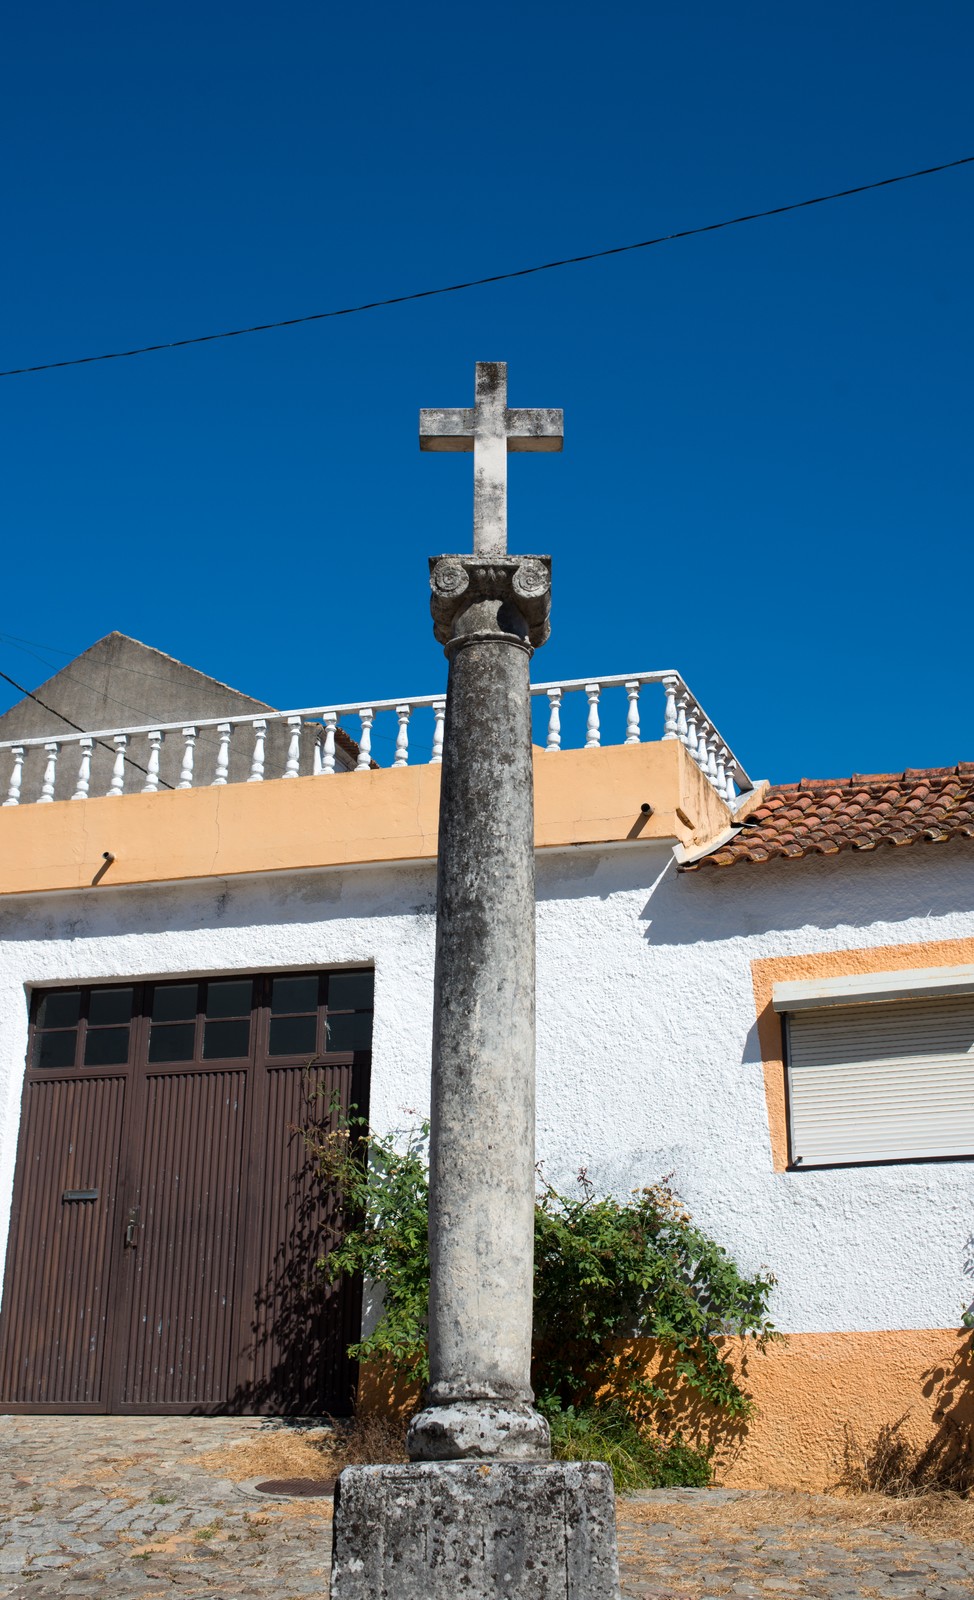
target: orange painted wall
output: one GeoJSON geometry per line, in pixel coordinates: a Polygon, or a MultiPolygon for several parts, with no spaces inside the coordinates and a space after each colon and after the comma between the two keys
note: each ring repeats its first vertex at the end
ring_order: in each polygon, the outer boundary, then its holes
{"type": "Polygon", "coordinates": [[[747,1488],[780,1487],[822,1490],[839,1484],[847,1450],[860,1460],[871,1452],[886,1428],[898,1426],[898,1436],[912,1453],[926,1449],[933,1457],[951,1450],[961,1429],[968,1439],[974,1418],[972,1340],[956,1330],[937,1329],[856,1333],[793,1334],[748,1359],[745,1386],[754,1398],[757,1413],[744,1427],[722,1439],[700,1417],[696,1436],[715,1442],[718,1481],[729,1486],[747,1488]]]}
{"type": "MultiPolygon", "coordinates": [[[[103,887],[435,857],[440,767],[428,765],[348,774],[20,806],[0,809],[0,894],[103,887]],[[116,858],[107,867],[102,856],[106,850],[116,858]]],[[[730,813],[677,740],[535,755],[536,840],[539,847],[667,838],[692,846],[713,836],[727,825],[730,813]],[[654,809],[648,817],[640,811],[644,801],[654,809]]]]}
{"type": "MultiPolygon", "coordinates": [[[[839,1486],[848,1454],[862,1461],[890,1426],[912,1456],[925,1451],[932,1460],[945,1456],[974,1431],[974,1358],[971,1335],[947,1329],[793,1335],[774,1341],[765,1353],[748,1353],[741,1382],[756,1404],[752,1417],[745,1423],[728,1425],[672,1375],[672,1361],[661,1361],[646,1342],[647,1373],[672,1395],[669,1424],[699,1449],[712,1449],[717,1483],[736,1488],[792,1488],[821,1492],[839,1486]]],[[[419,1403],[419,1388],[393,1383],[380,1371],[364,1366],[360,1376],[359,1411],[407,1417],[419,1403]]],[[[728,1340],[732,1359],[739,1365],[744,1343],[728,1340]]]]}

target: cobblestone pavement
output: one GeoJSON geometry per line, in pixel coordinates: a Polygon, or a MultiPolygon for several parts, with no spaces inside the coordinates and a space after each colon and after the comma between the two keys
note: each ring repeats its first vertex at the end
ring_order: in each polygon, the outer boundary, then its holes
{"type": "MultiPolygon", "coordinates": [[[[275,1425],[259,1419],[0,1417],[0,1595],[16,1600],[154,1600],[173,1593],[173,1600],[288,1600],[327,1594],[331,1534],[329,1501],[268,1501],[249,1488],[218,1476],[199,1459],[275,1425]]],[[[862,1529],[832,1521],[825,1497],[800,1497],[801,1517],[783,1520],[781,1496],[768,1503],[778,1522],[765,1522],[756,1498],[739,1491],[657,1491],[619,1505],[619,1537],[624,1594],[636,1600],[713,1600],[723,1596],[778,1600],[974,1600],[974,1549],[961,1544],[932,1541],[892,1525],[862,1529]]]]}

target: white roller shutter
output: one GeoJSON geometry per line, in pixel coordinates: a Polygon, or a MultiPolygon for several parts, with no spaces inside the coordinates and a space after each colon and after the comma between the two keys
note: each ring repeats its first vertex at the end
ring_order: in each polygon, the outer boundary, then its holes
{"type": "Polygon", "coordinates": [[[786,1014],[792,1162],[807,1166],[974,1155],[974,995],[829,1006],[786,1014]]]}

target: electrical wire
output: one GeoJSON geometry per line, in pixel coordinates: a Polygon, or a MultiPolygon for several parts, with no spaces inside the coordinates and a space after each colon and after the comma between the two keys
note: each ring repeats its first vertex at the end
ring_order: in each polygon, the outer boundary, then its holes
{"type": "MultiPolygon", "coordinates": [[[[34,693],[20,684],[0,669],[0,678],[12,686],[20,693],[33,701],[50,714],[58,718],[74,730],[83,734],[89,732],[64,714],[47,704],[34,693]]],[[[127,765],[132,767],[148,777],[148,769],[126,753],[123,759],[127,765]]],[[[95,739],[94,743],[114,756],[117,752],[102,740],[95,739]]],[[[160,788],[173,789],[172,785],[159,777],[160,788]]]]}
{"type": "Polygon", "coordinates": [[[511,280],[567,266],[606,258],[712,232],[826,203],[942,172],[974,162],[974,154],[935,165],[806,199],[631,243],[602,249],[509,271],[351,306],[234,329],[90,356],[48,362],[0,371],[0,378],[30,374],[159,352],[346,316],[511,280]]]}
{"type": "MultiPolygon", "coordinates": [[[[7,639],[17,651],[27,655],[47,668],[58,678],[78,685],[83,689],[99,693],[104,700],[118,706],[138,719],[143,716],[143,708],[121,700],[104,690],[94,691],[91,685],[69,671],[70,659],[67,666],[60,666],[45,659],[43,655],[23,644],[14,643],[11,637],[0,633],[0,640],[7,639]]],[[[156,681],[162,681],[159,675],[140,674],[142,676],[155,676],[156,681]]]]}
{"type": "MultiPolygon", "coordinates": [[[[95,690],[92,685],[68,670],[87,652],[83,651],[72,653],[39,641],[30,641],[0,631],[0,642],[6,641],[21,653],[26,654],[51,670],[54,675],[77,684],[86,689],[99,694],[106,700],[134,713],[141,719],[147,715],[142,706],[134,706],[108,694],[102,689],[95,690]],[[66,667],[47,661],[37,650],[62,655],[68,658],[66,667]],[[31,644],[38,646],[36,651],[27,647],[31,644]]],[[[147,672],[126,661],[124,669],[126,676],[138,676],[152,682],[171,684],[171,676],[156,672],[147,672]]],[[[277,709],[258,701],[252,701],[254,712],[277,709]]],[[[210,680],[246,700],[252,698],[216,680],[210,680]]],[[[246,714],[247,708],[241,708],[241,714],[246,714]]],[[[146,646],[146,650],[153,650],[152,646],[146,646]]],[[[199,669],[189,668],[194,672],[199,669]]],[[[177,662],[181,666],[186,664],[177,662]]]]}

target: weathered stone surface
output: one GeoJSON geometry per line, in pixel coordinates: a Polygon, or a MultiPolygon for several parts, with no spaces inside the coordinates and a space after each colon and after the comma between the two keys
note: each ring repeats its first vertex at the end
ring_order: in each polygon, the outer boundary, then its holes
{"type": "Polygon", "coordinates": [[[507,551],[507,453],[562,450],[564,424],[562,411],[551,408],[508,408],[507,403],[507,364],[503,362],[476,362],[474,408],[426,408],[420,412],[420,449],[435,451],[473,451],[474,461],[474,548],[478,553],[507,551]]]}
{"type": "Polygon", "coordinates": [[[529,669],[532,641],[546,637],[551,571],[545,557],[441,557],[431,564],[432,609],[450,663],[440,801],[430,1167],[430,1380],[424,1409],[410,1427],[409,1452],[413,1460],[499,1459],[546,1460],[551,1452],[547,1424],[533,1409],[530,1379],[533,1267],[535,1134],[535,882],[529,669]]]}
{"type": "Polygon", "coordinates": [[[544,1464],[440,1462],[407,1466],[347,1467],[336,1488],[331,1600],[500,1600],[619,1600],[612,1480],[605,1464],[548,1463],[544,1464]]]}
{"type": "MultiPolygon", "coordinates": [[[[288,1427],[265,1418],[96,1417],[90,1416],[0,1416],[0,1594],[7,1600],[140,1600],[164,1594],[226,1600],[324,1600],[331,1548],[330,1500],[301,1500],[285,1506],[233,1485],[204,1462],[239,1439],[256,1442],[273,1429],[286,1438],[288,1427]],[[129,1528],[111,1533],[104,1525],[128,1502],[135,1520],[154,1518],[154,1526],[136,1539],[129,1528]],[[63,1552],[72,1559],[64,1567],[35,1570],[33,1556],[63,1552]],[[195,1536],[201,1527],[214,1532],[204,1543],[195,1536]]],[[[773,1495],[765,1520],[754,1515],[766,1498],[761,1491],[665,1490],[617,1504],[622,1595],[669,1600],[726,1600],[732,1582],[749,1582],[769,1598],[768,1579],[795,1576],[801,1600],[875,1600],[878,1593],[928,1600],[970,1600],[974,1592],[974,1545],[889,1523],[866,1532],[848,1523],[848,1501],[797,1494],[790,1514],[773,1495]],[[924,1575],[903,1580],[904,1568],[924,1575]]]]}
{"type": "Polygon", "coordinates": [[[550,1455],[550,1437],[547,1423],[528,1402],[502,1402],[479,1398],[429,1406],[414,1418],[409,1428],[409,1454],[414,1461],[457,1460],[499,1460],[530,1461],[547,1460],[550,1455]]]}

